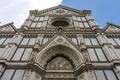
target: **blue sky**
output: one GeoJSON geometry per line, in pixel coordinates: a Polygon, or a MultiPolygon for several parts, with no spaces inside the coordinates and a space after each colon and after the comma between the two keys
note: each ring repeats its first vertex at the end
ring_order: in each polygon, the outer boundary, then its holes
{"type": "Polygon", "coordinates": [[[55,6],[60,4],[70,7],[80,10],[86,9],[87,10],[91,10],[92,12],[92,14],[95,19],[99,25],[100,27],[104,27],[105,26],[107,22],[109,22],[120,25],[120,0],[0,0],[0,23],[1,21],[0,25],[6,24],[10,22],[14,22],[14,24],[16,27],[20,27],[24,21],[28,16],[29,12],[29,10],[39,9],[39,10],[55,6]]]}
{"type": "Polygon", "coordinates": [[[66,6],[67,6],[77,9],[82,10],[84,9],[93,11],[92,12],[92,14],[95,19],[99,25],[101,27],[105,27],[107,22],[111,22],[111,23],[120,25],[120,0],[63,0],[62,4],[66,6]]]}

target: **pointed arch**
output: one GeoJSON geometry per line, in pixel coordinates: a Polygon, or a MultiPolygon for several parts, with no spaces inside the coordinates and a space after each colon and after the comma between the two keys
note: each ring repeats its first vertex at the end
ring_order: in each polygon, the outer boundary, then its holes
{"type": "Polygon", "coordinates": [[[44,68],[44,67],[47,62],[47,60],[48,60],[53,56],[60,54],[61,54],[68,57],[72,62],[73,60],[73,65],[74,63],[75,67],[77,67],[81,64],[85,62],[85,60],[82,53],[80,51],[75,45],[74,47],[74,44],[68,40],[67,39],[65,36],[60,35],[58,36],[57,36],[46,45],[44,46],[46,47],[42,48],[42,50],[37,54],[36,58],[36,62],[44,68]]]}
{"type": "Polygon", "coordinates": [[[40,64],[43,68],[45,68],[45,64],[46,66],[48,60],[49,60],[54,56],[61,54],[61,55],[66,56],[70,59],[68,60],[71,60],[71,63],[72,61],[75,66],[76,67],[77,67],[81,64],[84,63],[84,59],[82,54],[76,49],[74,49],[69,46],[70,47],[60,44],[59,45],[55,45],[50,47],[46,47],[45,49],[38,53],[36,60],[36,62],[40,64]]]}

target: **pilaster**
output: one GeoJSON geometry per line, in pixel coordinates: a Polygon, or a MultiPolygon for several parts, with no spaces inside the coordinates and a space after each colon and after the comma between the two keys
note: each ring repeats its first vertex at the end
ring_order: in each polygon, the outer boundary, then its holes
{"type": "Polygon", "coordinates": [[[73,15],[72,17],[73,19],[73,21],[75,28],[76,31],[78,26],[79,27],[78,21],[76,16],[73,15]]]}
{"type": "Polygon", "coordinates": [[[116,74],[119,79],[120,80],[120,65],[115,65],[114,70],[116,74]]]}
{"type": "Polygon", "coordinates": [[[41,25],[44,29],[45,30],[46,29],[49,17],[49,16],[46,15],[44,18],[42,25],[41,25]]]}
{"type": "Polygon", "coordinates": [[[21,26],[24,27],[29,27],[31,25],[32,21],[31,19],[26,19],[23,25],[21,26]]]}
{"type": "Polygon", "coordinates": [[[42,42],[44,34],[39,34],[37,39],[36,42],[38,40],[40,45],[42,45],[42,42]]]}
{"type": "Polygon", "coordinates": [[[84,57],[85,63],[88,62],[90,62],[90,60],[89,56],[87,52],[87,47],[86,49],[85,43],[83,37],[83,35],[79,35],[81,34],[77,35],[78,41],[80,48],[81,51],[84,57]]]}
{"type": "Polygon", "coordinates": [[[14,35],[14,37],[12,39],[7,45],[4,50],[3,50],[1,59],[3,59],[10,60],[14,53],[17,48],[17,44],[18,46],[19,44],[22,39],[22,35],[21,34],[18,34],[14,35]]]}
{"type": "Polygon", "coordinates": [[[93,70],[88,70],[88,73],[89,79],[86,80],[96,80],[96,78],[93,70]]]}
{"type": "Polygon", "coordinates": [[[37,80],[36,75],[35,77],[36,73],[35,71],[31,71],[30,79],[28,80],[37,80]]]}
{"type": "Polygon", "coordinates": [[[34,14],[30,14],[28,18],[28,19],[32,20],[36,17],[35,16],[34,14]]]}
{"type": "Polygon", "coordinates": [[[92,30],[99,29],[100,29],[98,25],[94,19],[91,15],[92,14],[88,14],[87,13],[86,18],[88,21],[88,22],[92,28],[92,30]]]}
{"type": "Polygon", "coordinates": [[[110,44],[105,34],[102,34],[98,33],[97,36],[98,42],[99,40],[100,45],[109,45],[110,44]]]}
{"type": "Polygon", "coordinates": [[[1,76],[5,69],[5,65],[4,64],[0,64],[0,76],[1,76]]]}
{"type": "Polygon", "coordinates": [[[100,45],[104,46],[102,47],[106,55],[109,60],[110,61],[118,58],[117,54],[114,47],[112,45],[108,40],[106,36],[107,35],[102,34],[98,34],[97,38],[100,44],[100,45]]]}

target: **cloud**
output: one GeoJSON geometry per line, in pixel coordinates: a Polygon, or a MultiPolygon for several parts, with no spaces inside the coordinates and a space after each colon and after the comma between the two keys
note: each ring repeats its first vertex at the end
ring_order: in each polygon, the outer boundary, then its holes
{"type": "Polygon", "coordinates": [[[61,0],[31,0],[31,3],[33,8],[37,8],[41,10],[42,9],[48,8],[54,6],[58,5],[63,1],[61,0]]]}
{"type": "Polygon", "coordinates": [[[62,0],[1,0],[0,3],[1,10],[0,11],[0,20],[1,24],[0,25],[2,25],[10,22],[14,22],[14,23],[17,28],[20,27],[25,20],[29,14],[29,10],[38,9],[40,10],[51,7],[61,4],[62,0]]]}

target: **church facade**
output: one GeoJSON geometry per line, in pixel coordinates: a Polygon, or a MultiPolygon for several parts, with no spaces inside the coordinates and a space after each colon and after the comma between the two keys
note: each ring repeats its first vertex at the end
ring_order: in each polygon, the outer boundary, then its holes
{"type": "Polygon", "coordinates": [[[16,28],[13,24],[14,23],[9,23],[1,26],[0,29],[0,80],[120,80],[120,26],[111,23],[107,23],[106,27],[103,29],[101,29],[92,16],[91,11],[89,10],[82,10],[82,11],[61,5],[54,7],[39,11],[40,10],[31,10],[28,17],[21,26],[20,28],[16,28]]]}

